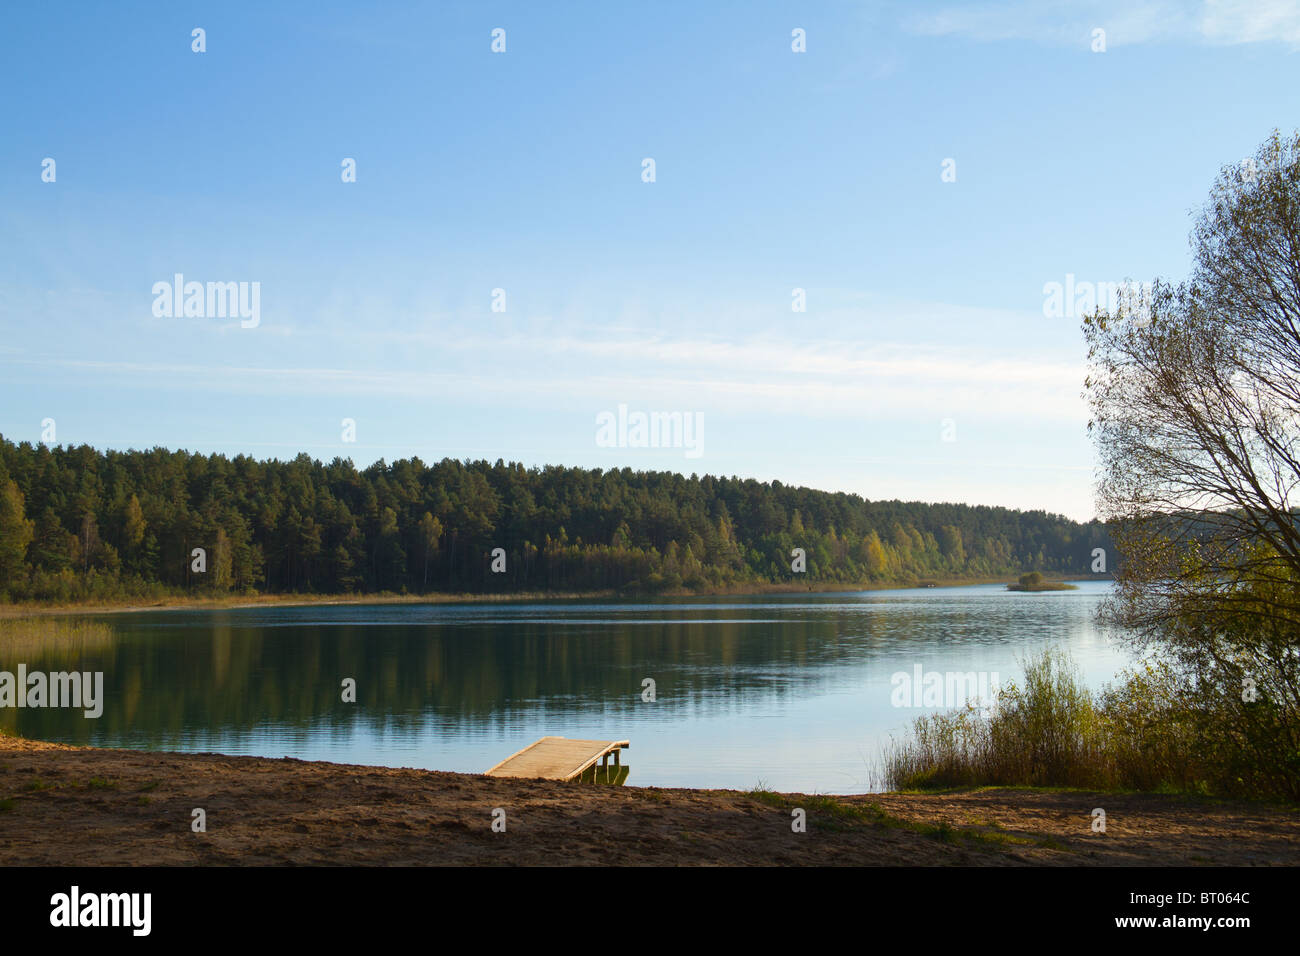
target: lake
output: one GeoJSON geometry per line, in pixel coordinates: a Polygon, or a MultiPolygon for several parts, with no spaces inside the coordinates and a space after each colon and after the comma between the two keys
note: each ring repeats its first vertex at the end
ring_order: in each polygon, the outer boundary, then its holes
{"type": "Polygon", "coordinates": [[[873,789],[882,747],[905,733],[916,715],[948,709],[941,700],[927,707],[895,706],[914,677],[934,673],[995,672],[1003,683],[1023,677],[1019,662],[1048,645],[1068,650],[1089,687],[1099,688],[1132,660],[1125,648],[1093,621],[1109,582],[1081,582],[1076,592],[1010,593],[997,586],[666,600],[641,603],[567,602],[439,605],[352,605],[103,615],[113,634],[79,648],[0,653],[0,669],[104,671],[105,703],[98,720],[69,709],[0,709],[0,727],[27,737],[97,746],[220,752],[480,773],[542,735],[631,740],[629,784],[749,789],[757,784],[784,791],[848,793],[873,789]],[[356,681],[356,704],[341,700],[346,678],[356,681]]]}

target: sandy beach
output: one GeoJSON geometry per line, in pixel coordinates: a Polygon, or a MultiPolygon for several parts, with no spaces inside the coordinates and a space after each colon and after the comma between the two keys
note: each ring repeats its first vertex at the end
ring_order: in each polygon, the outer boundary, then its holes
{"type": "Polygon", "coordinates": [[[1300,810],[1268,805],[1206,801],[1168,795],[989,789],[928,795],[891,794],[833,797],[731,791],[598,786],[280,759],[81,748],[0,735],[0,865],[724,865],[1041,866],[1300,865],[1300,810]],[[207,833],[191,831],[192,810],[205,809],[207,833]],[[1106,833],[1093,833],[1091,811],[1106,809],[1106,833]],[[792,831],[793,809],[806,810],[807,832],[792,831]],[[492,832],[493,810],[505,810],[505,832],[492,832]]]}

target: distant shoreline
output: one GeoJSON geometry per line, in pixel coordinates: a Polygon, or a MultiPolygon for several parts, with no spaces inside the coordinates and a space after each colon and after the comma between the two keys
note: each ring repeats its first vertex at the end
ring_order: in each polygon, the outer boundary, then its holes
{"type": "MultiPolygon", "coordinates": [[[[859,583],[772,584],[692,591],[679,590],[641,594],[622,594],[613,590],[571,592],[433,593],[417,595],[384,593],[343,595],[329,594],[282,594],[211,596],[170,596],[154,600],[134,598],[108,603],[103,602],[60,604],[21,603],[0,605],[0,619],[54,615],[90,615],[173,610],[232,610],[265,607],[294,607],[403,604],[482,604],[592,600],[640,602],[670,598],[724,596],[732,597],[811,593],[837,593],[884,590],[916,590],[1006,583],[1004,576],[964,579],[938,578],[921,582],[859,583]]],[[[1110,580],[1100,576],[1079,576],[1062,580],[1110,580]]]]}
{"type": "Polygon", "coordinates": [[[1035,585],[1007,584],[1007,590],[1012,592],[1031,593],[1077,590],[1077,586],[1062,581],[1058,582],[1045,582],[1035,585]]]}

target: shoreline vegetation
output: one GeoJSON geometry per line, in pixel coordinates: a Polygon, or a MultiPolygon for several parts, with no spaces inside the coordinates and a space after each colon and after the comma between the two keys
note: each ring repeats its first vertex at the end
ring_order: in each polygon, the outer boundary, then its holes
{"type": "Polygon", "coordinates": [[[1067,652],[1049,648],[1024,663],[1024,685],[1009,684],[999,690],[992,705],[915,717],[906,739],[892,742],[884,754],[884,786],[898,790],[932,790],[978,786],[1043,786],[1172,793],[1227,799],[1264,799],[1300,806],[1300,780],[1294,772],[1296,758],[1267,705],[1252,712],[1250,704],[1231,697],[1211,701],[1189,700],[1167,662],[1144,660],[1099,691],[1088,690],[1067,652]],[[1251,720],[1245,726],[1232,720],[1244,703],[1251,720]]]}
{"type": "Polygon", "coordinates": [[[738,593],[1005,578],[1032,568],[1060,576],[1087,572],[1098,555],[1114,554],[1108,529],[1096,520],[1081,524],[1058,514],[975,505],[884,500],[743,478],[630,469],[597,469],[449,459],[430,464],[415,458],[358,467],[343,457],[324,463],[302,453],[288,462],[157,449],[123,451],[12,442],[0,436],[0,602],[146,604],[181,594],[221,598],[259,595],[614,594],[622,596],[738,593]]]}
{"type": "MultiPolygon", "coordinates": [[[[126,596],[110,600],[89,597],[80,601],[48,602],[32,600],[0,603],[0,619],[60,615],[129,613],[170,610],[230,610],[263,607],[296,607],[350,605],[504,603],[586,601],[606,600],[623,602],[691,597],[735,597],[809,593],[820,594],[971,586],[1003,583],[1004,577],[930,579],[921,581],[841,583],[830,582],[784,583],[645,593],[609,590],[478,593],[451,593],[399,594],[388,592],[368,594],[304,594],[300,593],[219,595],[176,593],[145,598],[126,596]]],[[[1071,580],[1112,580],[1109,574],[1079,576],[1071,580]]]]}
{"type": "Polygon", "coordinates": [[[1077,586],[1061,581],[1050,581],[1045,579],[1040,572],[1031,572],[1020,577],[1017,583],[1007,585],[1006,590],[1016,592],[1035,592],[1056,591],[1077,590],[1077,586]]]}
{"type": "Polygon", "coordinates": [[[835,796],[751,791],[596,785],[271,758],[72,747],[0,734],[0,822],[9,838],[0,843],[0,865],[81,865],[88,857],[100,865],[761,865],[1160,866],[1300,865],[1300,813],[1258,802],[1213,800],[1183,795],[1047,788],[978,788],[927,794],[896,792],[835,796]],[[219,824],[198,837],[191,830],[191,807],[203,806],[219,824]],[[511,841],[492,833],[490,807],[508,806],[511,841]],[[804,808],[810,838],[790,831],[793,808],[804,808]],[[1092,812],[1099,806],[1107,811],[1107,832],[1094,832],[1092,812]]]}

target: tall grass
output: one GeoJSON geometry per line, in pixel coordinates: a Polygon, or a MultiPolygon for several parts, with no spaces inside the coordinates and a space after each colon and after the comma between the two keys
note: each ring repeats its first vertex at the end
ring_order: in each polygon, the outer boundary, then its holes
{"type": "Polygon", "coordinates": [[[42,660],[78,659],[83,651],[103,648],[111,644],[114,635],[110,626],[102,622],[76,618],[37,617],[33,618],[0,618],[0,665],[16,663],[25,659],[30,661],[39,655],[42,660]]]}
{"type": "Polygon", "coordinates": [[[1068,655],[1047,650],[1027,664],[1024,688],[1009,686],[999,695],[997,707],[986,717],[973,710],[917,718],[910,739],[892,744],[884,753],[884,785],[895,790],[982,786],[1032,786],[1165,791],[1297,801],[1296,759],[1288,742],[1294,732],[1295,714],[1261,699],[1257,713],[1268,718],[1267,732],[1243,738],[1232,718],[1242,706],[1240,696],[1179,683],[1170,667],[1147,664],[1125,674],[1120,684],[1095,695],[1083,687],[1068,655]]]}
{"type": "Polygon", "coordinates": [[[1255,701],[1244,701],[1237,679],[1186,681],[1168,663],[1146,664],[1125,674],[1120,684],[1095,695],[1083,687],[1068,655],[1047,650],[1027,664],[1024,688],[1009,686],[999,694],[997,705],[987,717],[973,710],[916,718],[911,738],[889,746],[884,753],[884,786],[896,790],[983,786],[1037,786],[1164,791],[1300,802],[1300,718],[1279,693],[1261,693],[1255,701]]]}
{"type": "MultiPolygon", "coordinates": [[[[77,618],[0,618],[0,670],[13,673],[21,663],[64,669],[82,669],[82,663],[87,653],[101,650],[111,645],[115,635],[112,628],[104,622],[77,618]]],[[[18,709],[0,707],[0,735],[17,736],[18,709]]]]}
{"type": "Polygon", "coordinates": [[[949,714],[919,716],[914,722],[912,739],[892,745],[885,754],[885,779],[890,789],[923,789],[985,785],[1067,786],[1094,787],[1115,785],[1116,770],[1106,742],[1106,722],[1066,655],[1049,650],[1027,663],[1024,688],[1011,684],[1001,690],[991,716],[983,716],[973,708],[949,714]]]}

